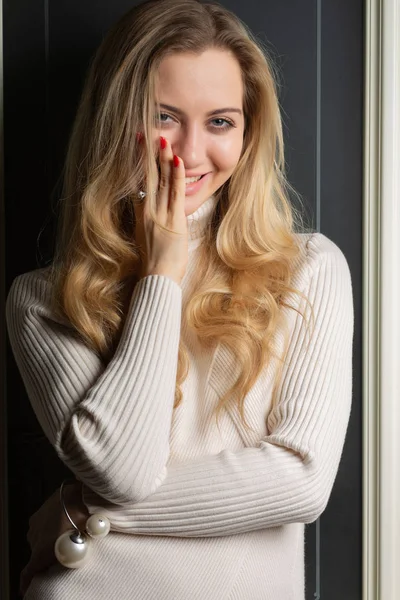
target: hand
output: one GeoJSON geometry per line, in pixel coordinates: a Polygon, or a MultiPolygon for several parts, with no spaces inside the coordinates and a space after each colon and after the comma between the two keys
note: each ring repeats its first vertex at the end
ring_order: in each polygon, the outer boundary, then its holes
{"type": "MultiPolygon", "coordinates": [[[[20,592],[22,596],[25,594],[34,575],[46,569],[57,562],[54,552],[54,545],[57,538],[72,527],[62,508],[60,500],[60,492],[58,488],[30,518],[27,539],[31,548],[31,558],[21,573],[20,578],[20,592]]],[[[69,515],[80,530],[85,530],[86,521],[90,515],[81,499],[81,485],[78,481],[75,485],[64,485],[64,499],[69,515]]]]}
{"type": "Polygon", "coordinates": [[[160,178],[157,195],[156,217],[163,226],[173,230],[178,233],[170,233],[161,229],[153,223],[148,214],[148,196],[146,196],[143,203],[135,206],[135,215],[136,219],[135,238],[142,250],[142,266],[141,277],[152,274],[159,274],[169,276],[180,285],[186,270],[188,259],[188,242],[187,221],[185,213],[185,168],[182,160],[174,156],[169,142],[164,138],[160,138],[165,147],[159,149],[160,169],[160,178]],[[179,164],[175,167],[175,161],[179,164]]]}

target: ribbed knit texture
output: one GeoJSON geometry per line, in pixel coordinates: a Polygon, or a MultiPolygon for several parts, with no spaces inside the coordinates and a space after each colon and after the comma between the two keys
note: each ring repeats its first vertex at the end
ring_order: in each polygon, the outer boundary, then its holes
{"type": "MultiPolygon", "coordinates": [[[[352,386],[353,299],[351,278],[347,261],[337,245],[321,233],[298,235],[303,250],[292,284],[310,299],[315,313],[315,327],[310,338],[302,318],[294,310],[284,308],[290,328],[290,345],[275,409],[271,410],[271,393],[276,364],[271,360],[244,401],[246,420],[255,431],[244,430],[236,405],[221,413],[219,432],[213,412],[219,398],[230,386],[237,367],[233,356],[222,344],[213,352],[203,350],[197,340],[181,321],[182,309],[189,298],[203,234],[216,202],[213,196],[189,218],[189,263],[181,286],[166,276],[149,276],[141,279],[134,289],[121,339],[109,365],[104,365],[97,354],[87,348],[67,324],[56,320],[50,310],[46,269],[39,269],[16,277],[6,300],[6,318],[11,345],[28,395],[43,430],[65,464],[84,482],[83,498],[90,512],[101,512],[110,518],[113,530],[105,539],[95,541],[92,562],[83,568],[69,571],[57,564],[34,579],[26,595],[27,600],[67,599],[114,600],[304,600],[304,524],[316,520],[326,507],[339,466],[351,408],[352,386]],[[189,348],[190,370],[183,387],[183,403],[173,411],[179,340],[181,335],[189,348]]],[[[286,300],[311,316],[305,303],[294,293],[286,300]]],[[[278,348],[284,338],[281,331],[275,332],[278,348]]]]}

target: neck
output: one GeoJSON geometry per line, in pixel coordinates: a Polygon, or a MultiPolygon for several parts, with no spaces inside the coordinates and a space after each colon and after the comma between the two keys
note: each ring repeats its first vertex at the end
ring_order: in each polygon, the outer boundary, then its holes
{"type": "Polygon", "coordinates": [[[216,198],[213,194],[191,214],[187,216],[189,250],[193,249],[199,245],[204,237],[216,205],[216,198]]]}

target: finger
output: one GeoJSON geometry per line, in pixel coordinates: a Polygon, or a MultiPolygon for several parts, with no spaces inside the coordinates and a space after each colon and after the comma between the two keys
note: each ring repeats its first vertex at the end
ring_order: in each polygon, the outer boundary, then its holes
{"type": "Polygon", "coordinates": [[[33,528],[31,527],[28,531],[26,538],[28,542],[31,552],[33,551],[40,538],[40,530],[37,528],[33,528]]]}
{"type": "Polygon", "coordinates": [[[171,146],[167,139],[161,136],[160,141],[159,159],[160,161],[160,175],[159,188],[157,196],[157,210],[160,215],[166,216],[168,208],[171,192],[172,171],[173,167],[172,164],[173,154],[171,146]]]}
{"type": "Polygon", "coordinates": [[[22,597],[25,595],[32,579],[32,577],[27,569],[26,568],[21,572],[20,576],[19,585],[19,592],[22,597]]]}
{"type": "Polygon", "coordinates": [[[179,156],[173,155],[173,167],[172,190],[169,208],[170,211],[174,216],[179,217],[185,216],[184,207],[185,209],[185,193],[186,189],[185,174],[185,169],[183,161],[179,156]]]}
{"type": "MultiPolygon", "coordinates": [[[[143,132],[137,132],[136,137],[137,152],[141,154],[143,171],[140,181],[138,181],[138,188],[135,194],[135,201],[134,205],[135,217],[136,222],[142,221],[148,212],[148,199],[150,194],[148,180],[148,176],[146,172],[146,162],[145,158],[147,150],[147,146],[145,142],[145,138],[143,132]],[[144,191],[146,194],[142,199],[138,194],[139,191],[144,191]]],[[[157,168],[158,173],[157,174],[156,180],[153,184],[156,190],[158,189],[160,177],[159,152],[160,146],[160,140],[159,136],[156,136],[155,140],[152,140],[153,150],[156,156],[157,168]]]]}
{"type": "MultiPolygon", "coordinates": [[[[143,167],[144,166],[147,149],[146,139],[143,132],[136,132],[136,146],[135,150],[138,157],[138,161],[142,160],[143,167]]],[[[136,182],[139,184],[139,189],[146,190],[147,180],[146,176],[144,174],[140,182],[136,182]]]]}
{"type": "Polygon", "coordinates": [[[32,551],[33,543],[33,533],[31,527],[30,527],[27,533],[26,538],[31,549],[32,551]]]}
{"type": "Polygon", "coordinates": [[[34,576],[57,562],[54,552],[53,546],[48,546],[35,551],[35,553],[31,555],[31,558],[20,574],[20,589],[22,594],[25,594],[34,576]]]}
{"type": "Polygon", "coordinates": [[[32,580],[34,573],[29,567],[29,563],[22,571],[20,575],[19,586],[19,590],[21,595],[24,596],[32,580]]]}
{"type": "Polygon", "coordinates": [[[54,542],[47,541],[40,546],[36,547],[24,569],[28,574],[32,572],[35,573],[44,570],[57,561],[54,550],[54,542]]]}
{"type": "Polygon", "coordinates": [[[26,593],[35,575],[37,575],[42,569],[36,569],[31,567],[27,565],[20,575],[19,586],[20,595],[24,596],[26,593]]]}

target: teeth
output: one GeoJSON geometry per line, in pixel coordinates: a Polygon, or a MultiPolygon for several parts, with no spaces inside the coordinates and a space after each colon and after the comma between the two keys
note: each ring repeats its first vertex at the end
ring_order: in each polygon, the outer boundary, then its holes
{"type": "Polygon", "coordinates": [[[185,180],[186,184],[198,181],[201,177],[202,176],[197,176],[199,177],[193,177],[185,178],[185,180]]]}

